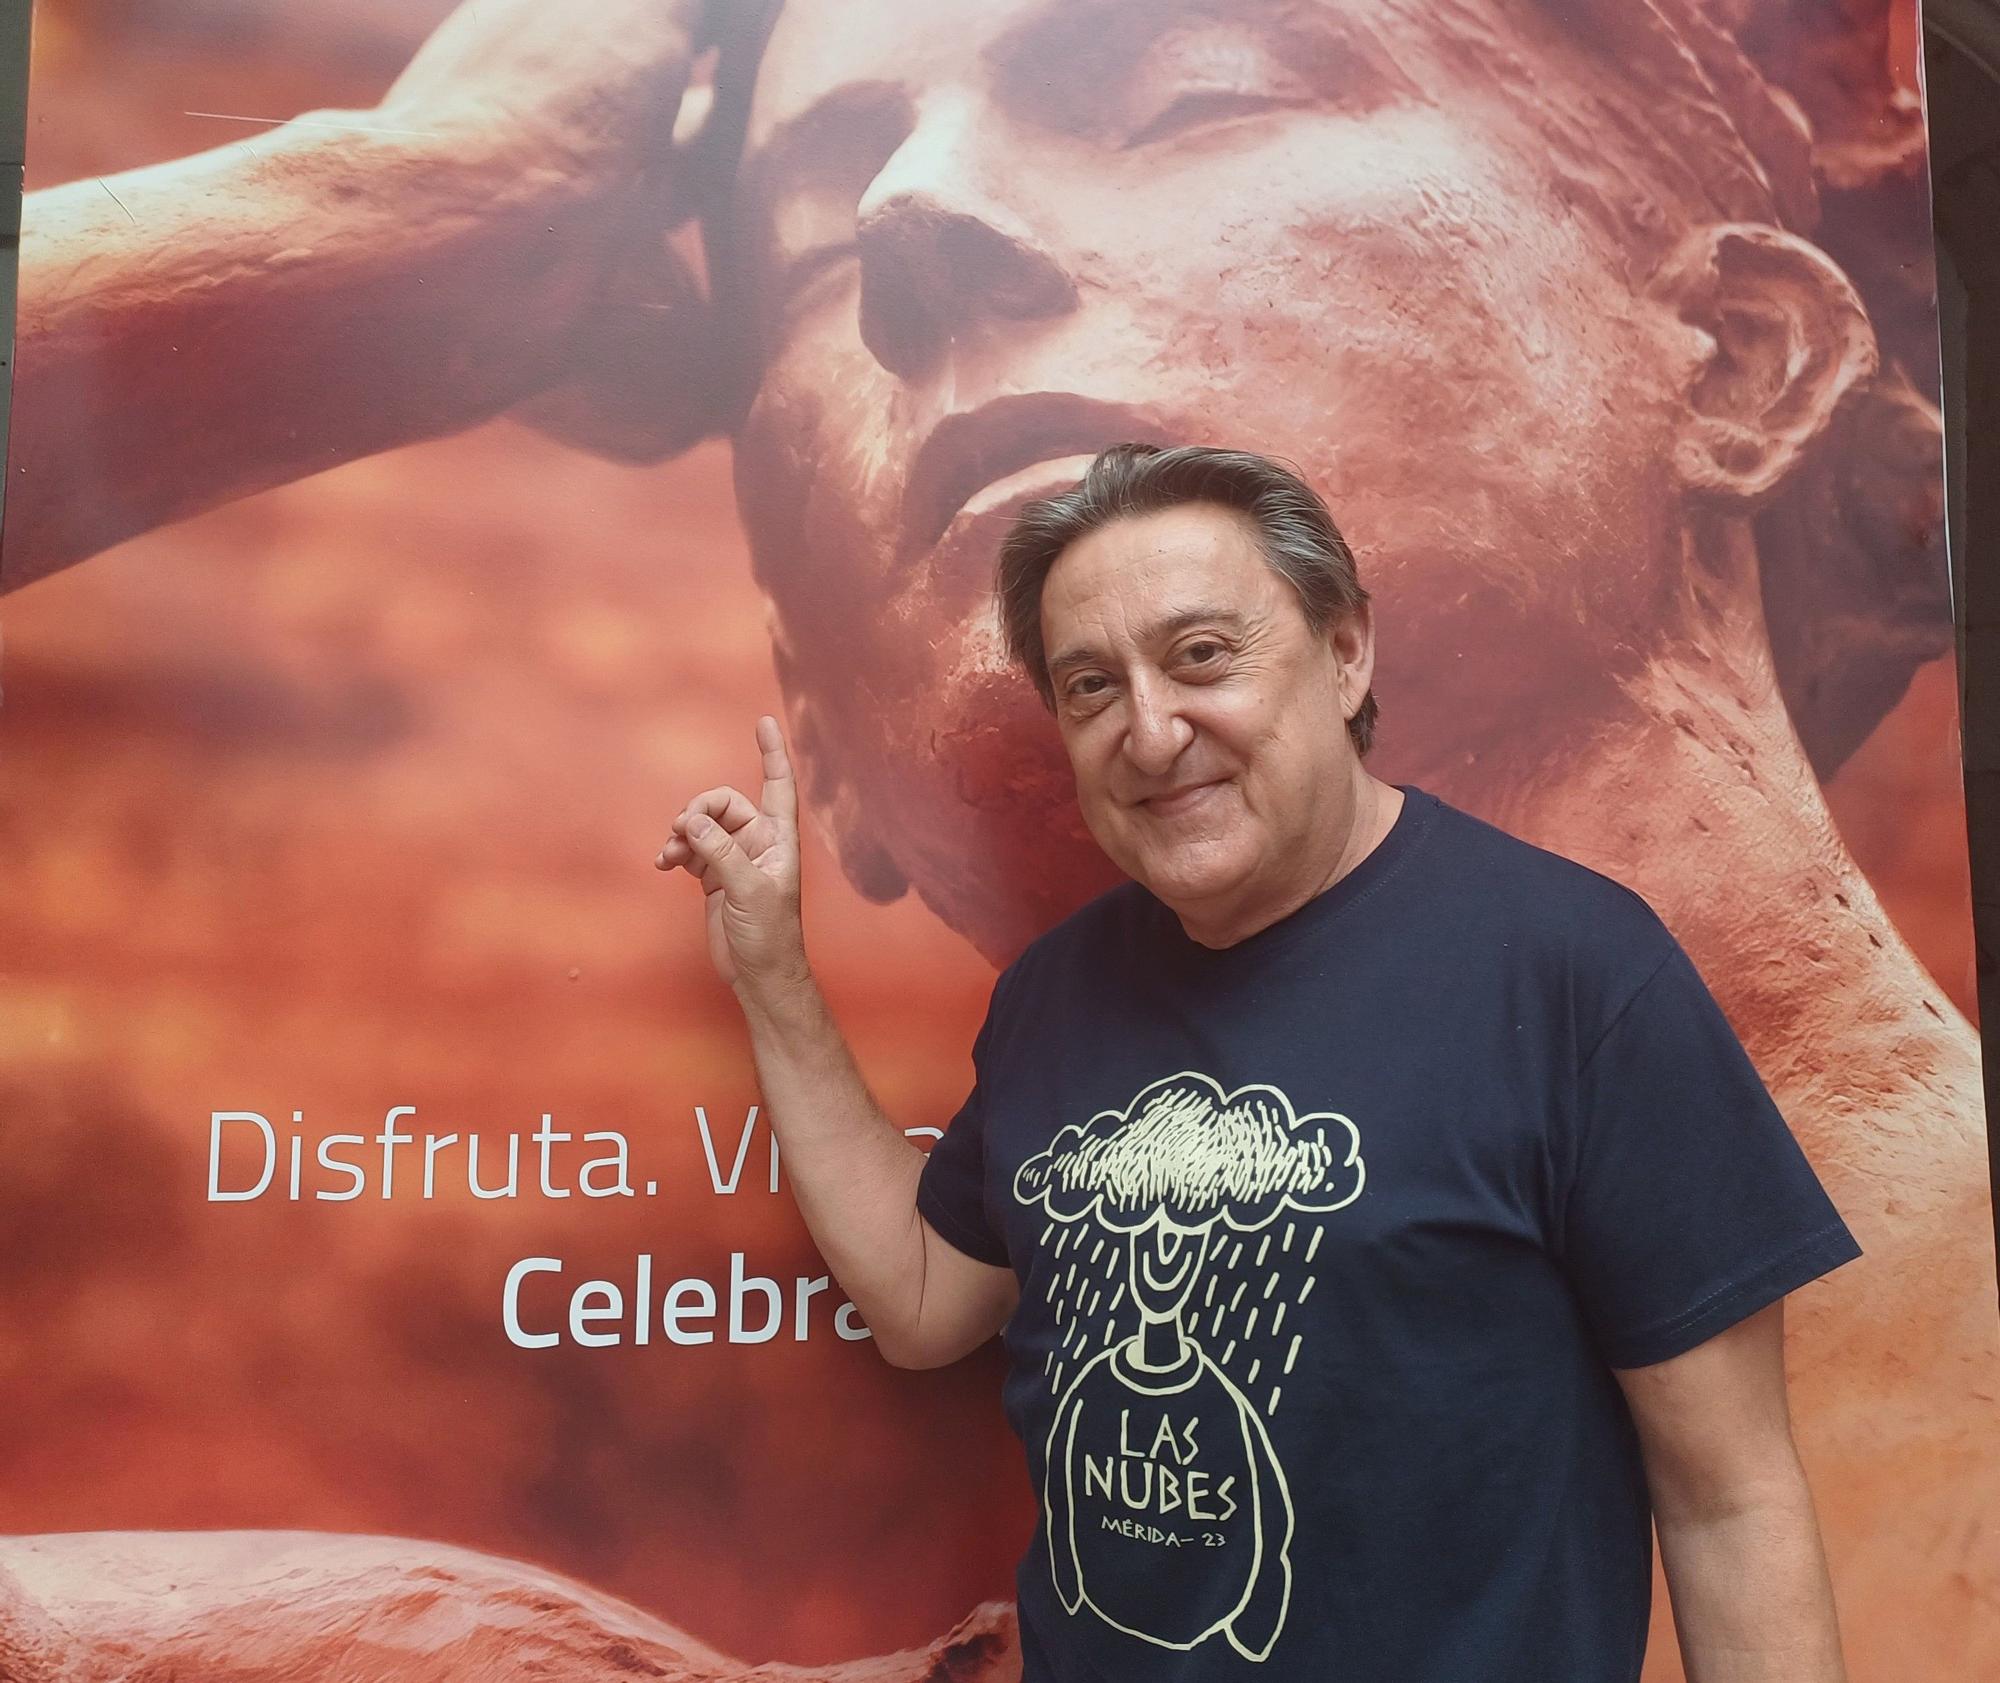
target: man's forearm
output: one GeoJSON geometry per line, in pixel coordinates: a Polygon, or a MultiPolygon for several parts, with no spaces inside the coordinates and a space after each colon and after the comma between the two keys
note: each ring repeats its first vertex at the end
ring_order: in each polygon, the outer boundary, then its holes
{"type": "Polygon", "coordinates": [[[377,113],[328,111],[204,154],[32,194],[24,208],[13,457],[8,489],[5,585],[13,588],[143,531],[231,499],[391,447],[450,432],[486,418],[548,384],[559,364],[561,324],[574,322],[586,273],[575,260],[562,182],[497,156],[485,165],[431,136],[397,132],[377,113]]]}
{"type": "Polygon", "coordinates": [[[1660,1544],[1688,1683],[1845,1683],[1832,1590],[1809,1491],[1802,1475],[1741,1506],[1709,1513],[1659,1517],[1660,1544]]]}
{"type": "Polygon", "coordinates": [[[924,1242],[914,1200],[924,1155],[887,1119],[868,1091],[816,984],[808,978],[786,986],[740,990],[766,1114],[780,1141],[793,1194],[823,1257],[891,1360],[916,1329],[924,1267],[924,1242]]]}

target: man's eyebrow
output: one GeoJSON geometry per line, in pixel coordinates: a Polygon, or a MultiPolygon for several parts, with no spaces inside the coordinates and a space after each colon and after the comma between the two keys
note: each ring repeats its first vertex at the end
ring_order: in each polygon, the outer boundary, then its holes
{"type": "MultiPolygon", "coordinates": [[[[1143,645],[1167,640],[1197,625],[1210,626],[1219,630],[1240,633],[1248,627],[1248,618],[1238,610],[1198,607],[1171,612],[1147,623],[1137,631],[1136,640],[1143,645]]],[[[1103,659],[1103,651],[1094,645],[1074,644],[1047,660],[1047,670],[1052,677],[1071,668],[1103,659]]]]}

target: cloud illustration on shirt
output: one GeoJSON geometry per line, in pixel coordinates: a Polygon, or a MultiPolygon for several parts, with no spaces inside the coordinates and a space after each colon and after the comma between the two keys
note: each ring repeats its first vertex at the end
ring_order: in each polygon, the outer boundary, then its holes
{"type": "Polygon", "coordinates": [[[1024,1204],[1040,1204],[1059,1220],[1074,1221],[1093,1214],[1107,1228],[1127,1234],[1160,1220],[1183,1230],[1201,1230],[1219,1218],[1235,1231],[1255,1231],[1286,1211],[1321,1213],[1340,1209],[1359,1195],[1365,1179],[1358,1130],[1348,1118],[1331,1112],[1297,1116],[1288,1097],[1275,1087],[1253,1083],[1228,1094],[1206,1074],[1183,1072],[1151,1084],[1124,1109],[1101,1111],[1086,1124],[1063,1127],[1047,1149],[1023,1163],[1015,1176],[1015,1199],[1024,1204]]]}

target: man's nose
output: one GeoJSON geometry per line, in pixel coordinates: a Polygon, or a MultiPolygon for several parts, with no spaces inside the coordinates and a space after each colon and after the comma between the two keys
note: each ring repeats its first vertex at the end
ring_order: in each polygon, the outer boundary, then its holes
{"type": "Polygon", "coordinates": [[[953,342],[987,324],[1058,316],[1076,305],[1078,290],[1063,265],[1005,201],[979,148],[993,140],[977,141],[961,114],[948,112],[919,124],[874,179],[858,206],[857,242],[861,261],[860,333],[867,347],[885,369],[905,380],[923,375],[936,364],[953,342]]]}
{"type": "Polygon", "coordinates": [[[1126,722],[1125,754],[1136,769],[1150,778],[1164,777],[1193,738],[1193,726],[1168,698],[1142,682],[1134,686],[1126,722]]]}

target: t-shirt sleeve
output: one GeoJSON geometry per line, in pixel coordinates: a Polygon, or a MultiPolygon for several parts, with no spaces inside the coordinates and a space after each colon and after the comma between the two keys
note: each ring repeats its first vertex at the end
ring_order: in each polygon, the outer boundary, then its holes
{"type": "Polygon", "coordinates": [[[1010,1265],[1004,1242],[994,1230],[985,1210],[985,1133],[983,1073],[999,992],[997,983],[994,998],[974,1046],[974,1086],[928,1156],[918,1184],[917,1205],[920,1215],[952,1246],[978,1261],[995,1266],[1010,1265]]]}
{"type": "Polygon", "coordinates": [[[1563,1262],[1607,1361],[1614,1367],[1649,1366],[1690,1349],[1861,1253],[1724,1016],[1686,955],[1675,945],[1585,1054],[1578,1078],[1562,1222],[1563,1262]]]}

